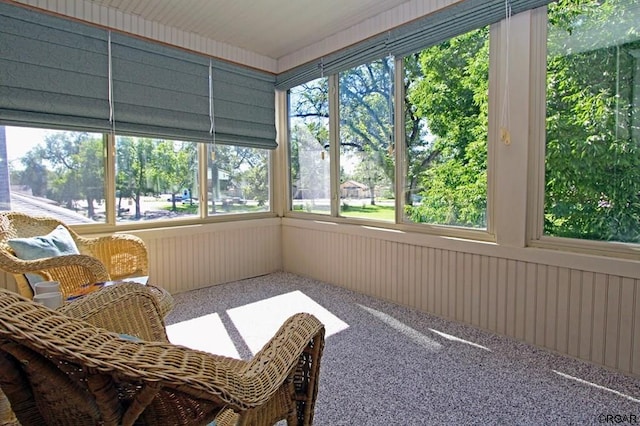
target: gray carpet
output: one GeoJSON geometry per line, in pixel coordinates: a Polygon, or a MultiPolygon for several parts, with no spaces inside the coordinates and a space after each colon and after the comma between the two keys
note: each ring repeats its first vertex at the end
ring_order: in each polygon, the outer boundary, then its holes
{"type": "Polygon", "coordinates": [[[226,312],[240,306],[295,291],[302,292],[349,325],[346,329],[328,336],[321,364],[320,385],[315,414],[315,425],[551,425],[640,424],[640,378],[627,376],[491,333],[352,292],[329,284],[287,273],[277,273],[175,295],[176,307],[166,320],[169,325],[211,313],[219,314],[241,357],[251,357],[251,352],[226,312]]]}

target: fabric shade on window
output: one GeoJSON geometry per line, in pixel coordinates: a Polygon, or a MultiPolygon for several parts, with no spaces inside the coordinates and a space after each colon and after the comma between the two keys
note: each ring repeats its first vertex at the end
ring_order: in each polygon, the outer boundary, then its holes
{"type": "Polygon", "coordinates": [[[111,40],[115,133],[139,136],[151,136],[168,139],[218,143],[269,149],[276,149],[274,76],[167,46],[118,34],[112,34],[111,40]],[[213,99],[210,98],[209,77],[210,61],[212,68],[213,99]],[[213,115],[215,137],[211,133],[211,111],[213,115]]]}
{"type": "MultiPolygon", "coordinates": [[[[325,56],[319,60],[308,63],[279,74],[276,80],[276,88],[283,90],[289,89],[324,75],[333,74],[391,55],[399,57],[414,53],[457,36],[499,21],[506,17],[505,0],[464,0],[389,31],[372,37],[357,44],[325,56]]],[[[553,0],[508,0],[512,15],[551,3],[553,0]]]]}
{"type": "Polygon", "coordinates": [[[216,143],[271,149],[276,148],[275,111],[275,94],[274,83],[275,79],[273,75],[235,66],[219,61],[213,63],[212,73],[213,83],[214,117],[215,139],[216,143]]]}
{"type": "Polygon", "coordinates": [[[209,59],[204,57],[159,44],[137,39],[119,34],[111,34],[113,110],[116,133],[138,136],[149,136],[175,140],[210,141],[209,96],[209,59]]]}
{"type": "Polygon", "coordinates": [[[210,109],[214,106],[215,142],[268,149],[276,148],[274,76],[158,43],[106,30],[89,25],[0,2],[0,124],[101,132],[109,132],[113,129],[120,134],[188,141],[212,142],[210,109]],[[209,71],[210,61],[213,66],[213,100],[210,96],[209,71]]]}
{"type": "Polygon", "coordinates": [[[43,14],[5,3],[0,3],[0,124],[95,131],[107,131],[110,127],[109,121],[107,32],[101,29],[43,14]]]}

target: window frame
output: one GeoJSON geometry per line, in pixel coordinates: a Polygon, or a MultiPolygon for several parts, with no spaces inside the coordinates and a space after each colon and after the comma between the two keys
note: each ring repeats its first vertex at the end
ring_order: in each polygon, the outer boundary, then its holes
{"type": "Polygon", "coordinates": [[[601,241],[544,235],[545,164],[546,152],[546,79],[548,8],[544,6],[531,11],[531,30],[530,55],[532,65],[530,83],[532,89],[531,93],[530,136],[528,190],[528,209],[533,213],[527,222],[527,245],[533,248],[548,249],[626,259],[637,260],[640,249],[640,244],[611,241],[601,241]]]}
{"type": "MultiPolygon", "coordinates": [[[[197,142],[198,170],[198,195],[200,200],[207,200],[199,205],[199,214],[183,218],[164,220],[135,221],[128,223],[118,222],[116,211],[116,184],[115,180],[116,160],[116,139],[118,134],[111,132],[109,133],[102,133],[104,142],[104,193],[106,210],[104,222],[100,222],[71,225],[82,233],[93,233],[131,231],[164,227],[184,226],[197,224],[227,222],[251,219],[271,218],[276,216],[274,207],[273,150],[266,150],[267,156],[269,195],[269,209],[263,212],[227,213],[219,215],[210,215],[206,206],[208,206],[207,180],[208,154],[208,144],[197,142]]],[[[6,126],[10,127],[20,127],[18,126],[6,126]]]]}
{"type": "MultiPolygon", "coordinates": [[[[404,110],[404,74],[403,57],[394,57],[394,114],[393,131],[395,148],[394,152],[395,170],[395,218],[394,222],[362,218],[340,216],[340,158],[339,97],[338,88],[339,72],[326,76],[329,80],[329,112],[330,156],[331,214],[319,214],[292,210],[290,161],[289,114],[290,109],[288,91],[279,91],[279,102],[283,102],[284,118],[286,125],[285,137],[280,139],[279,144],[286,152],[287,169],[284,189],[286,209],[283,214],[287,217],[315,220],[364,226],[445,237],[459,238],[487,242],[495,242],[495,234],[490,207],[493,196],[491,164],[496,163],[491,159],[493,132],[490,108],[487,148],[487,162],[487,229],[477,229],[426,223],[410,223],[403,219],[404,199],[397,194],[403,194],[405,182],[405,141],[403,108],[404,110]]],[[[497,51],[491,47],[496,37],[495,32],[492,28],[490,32],[489,97],[491,103],[491,93],[497,93],[497,89],[491,84],[496,67],[491,65],[496,61],[497,51]]]]}

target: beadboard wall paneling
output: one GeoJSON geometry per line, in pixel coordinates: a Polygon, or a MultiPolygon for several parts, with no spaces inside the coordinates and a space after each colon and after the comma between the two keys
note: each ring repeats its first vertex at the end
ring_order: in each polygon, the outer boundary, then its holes
{"type": "MultiPolygon", "coordinates": [[[[283,267],[286,271],[335,284],[357,292],[381,298],[443,317],[475,326],[568,355],[640,376],[640,276],[631,277],[579,269],[571,265],[571,255],[564,254],[565,267],[501,255],[476,253],[459,248],[437,248],[395,240],[381,231],[374,237],[370,231],[353,225],[326,226],[283,219],[283,267]]],[[[511,248],[511,253],[530,250],[511,248]]]]}
{"type": "Polygon", "coordinates": [[[280,219],[267,219],[211,224],[135,232],[147,243],[151,268],[149,279],[160,284],[173,294],[217,284],[258,276],[281,270],[281,234],[280,219]]]}
{"type": "MultiPolygon", "coordinates": [[[[150,282],[163,287],[173,294],[218,284],[262,275],[281,270],[281,233],[280,218],[233,222],[147,230],[132,233],[141,237],[147,245],[149,253],[150,273],[150,282]]],[[[10,274],[0,273],[0,287],[16,291],[15,282],[10,274]]]]}

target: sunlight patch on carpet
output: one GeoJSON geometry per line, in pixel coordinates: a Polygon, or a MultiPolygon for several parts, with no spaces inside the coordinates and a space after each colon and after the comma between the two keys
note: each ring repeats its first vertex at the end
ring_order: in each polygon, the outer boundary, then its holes
{"type": "Polygon", "coordinates": [[[633,402],[640,403],[640,399],[631,396],[621,392],[591,382],[562,372],[555,370],[551,370],[555,373],[563,377],[585,385],[587,385],[597,389],[605,391],[624,398],[629,400],[633,402]]]}
{"type": "Polygon", "coordinates": [[[257,353],[262,347],[275,333],[286,319],[295,313],[304,312],[312,314],[324,324],[326,332],[325,338],[348,328],[348,324],[343,321],[309,297],[300,291],[294,291],[228,310],[227,313],[253,354],[257,353]]]}
{"type": "Polygon", "coordinates": [[[441,349],[442,345],[420,332],[410,327],[393,317],[383,312],[363,305],[358,304],[357,306],[371,314],[393,329],[403,334],[417,344],[427,349],[435,352],[441,349]]]}
{"type": "Polygon", "coordinates": [[[492,350],[485,346],[454,336],[434,329],[429,329],[429,330],[438,335],[450,341],[462,343],[478,348],[491,352],[491,351],[492,350]]]}
{"type": "Polygon", "coordinates": [[[166,327],[167,332],[170,342],[187,347],[204,351],[215,354],[236,358],[240,358],[239,354],[220,317],[216,312],[189,320],[180,322],[166,327]]]}

